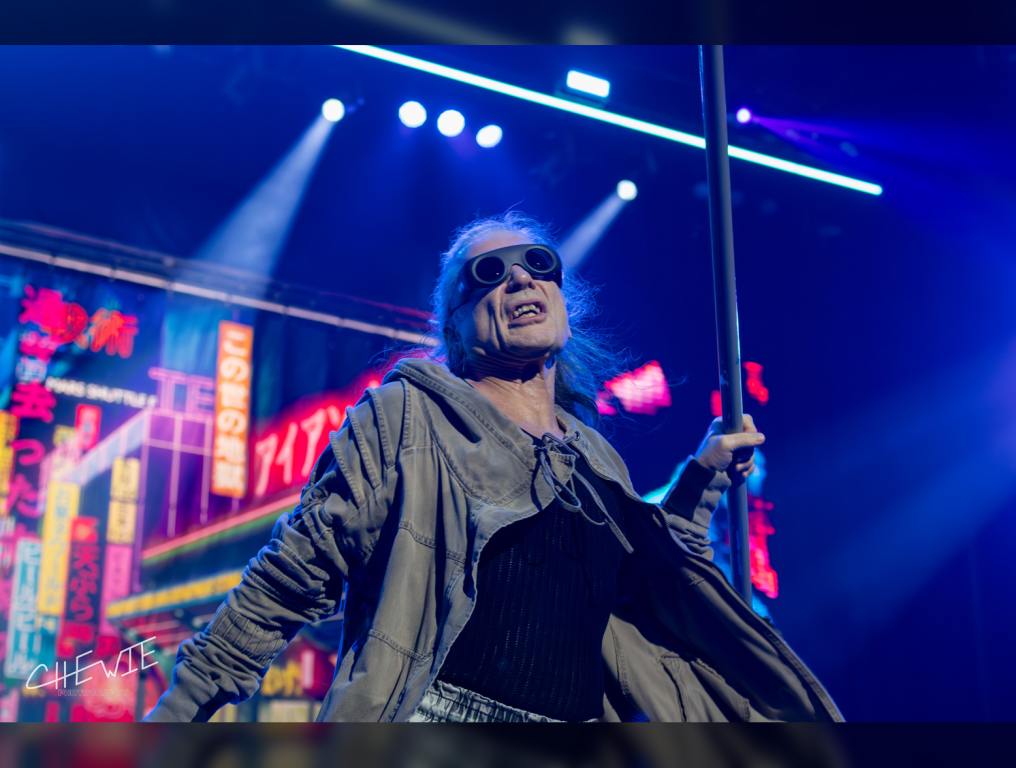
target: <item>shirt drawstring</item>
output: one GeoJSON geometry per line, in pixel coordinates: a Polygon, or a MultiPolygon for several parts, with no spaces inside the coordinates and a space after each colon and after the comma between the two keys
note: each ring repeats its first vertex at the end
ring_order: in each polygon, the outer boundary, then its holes
{"type": "Polygon", "coordinates": [[[570,434],[561,439],[549,433],[545,433],[536,447],[536,451],[540,472],[544,479],[552,489],[558,502],[567,510],[580,513],[585,520],[596,526],[607,525],[627,553],[632,554],[634,549],[606,508],[601,498],[592,485],[580,472],[574,470],[568,484],[562,483],[554,472],[549,455],[550,450],[555,450],[560,453],[578,458],[579,454],[570,444],[577,438],[577,433],[570,434]],[[592,519],[583,507],[581,500],[575,490],[573,481],[576,476],[582,484],[602,514],[603,520],[592,519]]]}

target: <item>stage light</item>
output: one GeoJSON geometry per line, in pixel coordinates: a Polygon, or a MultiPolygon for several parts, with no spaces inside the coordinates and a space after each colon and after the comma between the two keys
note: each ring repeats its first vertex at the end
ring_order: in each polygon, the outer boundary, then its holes
{"type": "Polygon", "coordinates": [[[491,148],[497,145],[501,140],[503,133],[500,127],[492,124],[484,127],[479,130],[476,135],[476,141],[479,146],[486,148],[491,148]]]}
{"type": "Polygon", "coordinates": [[[747,107],[743,107],[738,109],[735,115],[736,121],[741,124],[746,124],[751,121],[752,117],[751,111],[747,107]]]}
{"type": "Polygon", "coordinates": [[[427,118],[427,113],[423,105],[416,101],[408,101],[399,107],[399,117],[402,123],[408,127],[413,128],[419,127],[425,123],[427,118]]]}
{"type": "Polygon", "coordinates": [[[438,131],[448,137],[454,137],[459,135],[463,130],[465,126],[465,120],[462,114],[455,110],[446,110],[439,115],[437,122],[438,131]]]}
{"type": "Polygon", "coordinates": [[[610,82],[604,79],[585,73],[575,70],[570,70],[567,75],[566,82],[566,86],[572,90],[592,95],[601,98],[605,98],[609,95],[610,89],[610,82]]]}
{"type": "Polygon", "coordinates": [[[330,122],[335,123],[339,122],[344,117],[345,111],[344,103],[337,99],[332,98],[325,101],[322,106],[322,114],[324,118],[330,122]]]}
{"type": "MultiPolygon", "coordinates": [[[[526,101],[700,149],[705,149],[705,141],[703,137],[653,123],[489,78],[376,46],[362,45],[335,45],[339,49],[391,63],[526,101]]],[[[883,188],[879,185],[730,145],[727,151],[731,157],[803,177],[876,196],[883,194],[883,188]]]]}
{"type": "Polygon", "coordinates": [[[628,201],[634,200],[637,195],[637,187],[634,182],[627,180],[623,180],[617,183],[616,192],[617,196],[623,200],[628,201]]]}

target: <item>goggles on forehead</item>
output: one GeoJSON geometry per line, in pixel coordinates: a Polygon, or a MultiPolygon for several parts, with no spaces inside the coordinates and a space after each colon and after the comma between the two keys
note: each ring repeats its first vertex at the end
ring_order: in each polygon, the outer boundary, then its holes
{"type": "Polygon", "coordinates": [[[480,254],[468,260],[464,265],[460,274],[459,286],[460,294],[464,297],[478,289],[488,290],[508,279],[512,266],[517,264],[527,271],[534,279],[554,281],[558,286],[562,286],[562,269],[560,259],[555,251],[548,246],[535,244],[521,244],[500,248],[480,254]]]}

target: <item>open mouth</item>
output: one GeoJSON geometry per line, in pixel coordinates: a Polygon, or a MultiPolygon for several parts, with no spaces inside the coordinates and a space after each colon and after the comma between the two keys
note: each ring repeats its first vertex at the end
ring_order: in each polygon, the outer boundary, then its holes
{"type": "Polygon", "coordinates": [[[514,322],[520,320],[539,317],[545,315],[545,309],[541,302],[529,302],[518,305],[511,313],[510,320],[514,322]]]}

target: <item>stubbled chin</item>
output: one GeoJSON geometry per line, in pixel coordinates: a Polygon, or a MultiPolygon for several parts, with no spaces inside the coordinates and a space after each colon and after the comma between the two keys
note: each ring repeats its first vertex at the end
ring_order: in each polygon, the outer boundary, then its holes
{"type": "Polygon", "coordinates": [[[563,344],[543,339],[517,339],[510,343],[506,344],[504,351],[514,357],[524,357],[528,359],[536,359],[555,355],[561,351],[563,344]]]}

